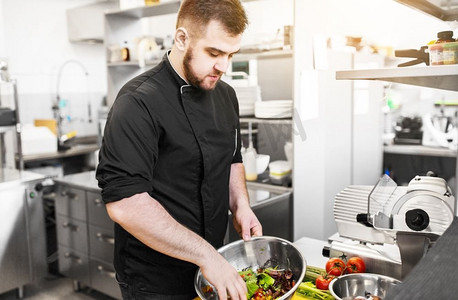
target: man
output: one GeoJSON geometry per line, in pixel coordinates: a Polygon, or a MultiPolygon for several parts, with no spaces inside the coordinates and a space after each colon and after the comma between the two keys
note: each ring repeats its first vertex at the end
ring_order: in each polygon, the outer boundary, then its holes
{"type": "Polygon", "coordinates": [[[174,45],[159,65],[128,82],[120,91],[108,117],[96,175],[109,216],[115,223],[115,269],[124,299],[191,299],[196,295],[192,281],[199,266],[206,279],[217,289],[220,299],[246,299],[247,290],[244,282],[237,272],[215,249],[222,246],[228,219],[228,209],[232,211],[234,227],[246,241],[253,235],[262,235],[262,227],[250,207],[245,184],[244,170],[240,153],[241,143],[238,115],[238,104],[234,90],[219,79],[230,63],[232,56],[240,50],[241,36],[247,25],[246,13],[238,0],[184,0],[178,13],[174,45]]]}

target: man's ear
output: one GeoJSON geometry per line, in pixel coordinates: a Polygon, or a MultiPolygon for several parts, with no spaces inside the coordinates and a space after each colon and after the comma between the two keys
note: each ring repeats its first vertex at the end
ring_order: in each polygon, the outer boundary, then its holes
{"type": "Polygon", "coordinates": [[[175,44],[178,49],[182,51],[184,51],[189,43],[189,35],[187,31],[184,27],[178,27],[175,33],[175,44]]]}

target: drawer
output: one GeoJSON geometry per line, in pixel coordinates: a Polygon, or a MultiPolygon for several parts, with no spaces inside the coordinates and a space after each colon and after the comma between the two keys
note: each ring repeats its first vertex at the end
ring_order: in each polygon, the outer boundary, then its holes
{"type": "Polygon", "coordinates": [[[86,204],[85,191],[81,189],[74,188],[63,185],[58,185],[56,196],[56,212],[60,214],[66,215],[76,219],[85,221],[87,220],[86,213],[86,204]]]}
{"type": "Polygon", "coordinates": [[[91,258],[95,257],[96,258],[105,261],[109,262],[113,262],[114,254],[114,232],[113,228],[111,229],[107,229],[91,225],[89,227],[89,240],[90,254],[91,258]]]}
{"type": "Polygon", "coordinates": [[[71,248],[86,254],[88,253],[88,231],[87,224],[81,221],[75,219],[60,215],[56,215],[56,222],[57,240],[58,244],[71,248]]]}
{"type": "Polygon", "coordinates": [[[87,198],[88,214],[89,223],[97,226],[109,229],[113,229],[113,221],[109,218],[104,202],[102,201],[101,194],[96,192],[92,192],[86,191],[87,198]]]}
{"type": "Polygon", "coordinates": [[[113,265],[96,259],[91,258],[90,261],[91,287],[99,291],[116,299],[122,299],[120,289],[115,279],[115,273],[113,265]]]}
{"type": "Polygon", "coordinates": [[[59,268],[59,272],[63,275],[70,278],[74,279],[86,285],[91,285],[90,278],[89,260],[88,256],[78,251],[73,250],[69,248],[60,245],[58,246],[59,268]]]}

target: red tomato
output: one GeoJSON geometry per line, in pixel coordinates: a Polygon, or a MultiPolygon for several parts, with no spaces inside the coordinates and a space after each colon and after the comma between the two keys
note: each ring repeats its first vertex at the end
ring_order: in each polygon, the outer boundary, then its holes
{"type": "Polygon", "coordinates": [[[317,277],[315,284],[318,289],[324,290],[328,290],[330,282],[336,277],[332,276],[323,276],[321,275],[317,277]]]}
{"type": "Polygon", "coordinates": [[[365,272],[366,269],[365,264],[362,258],[358,257],[350,257],[352,258],[348,259],[346,267],[346,272],[349,273],[361,273],[365,272]]]}
{"type": "Polygon", "coordinates": [[[339,276],[343,274],[345,270],[346,266],[345,262],[341,259],[336,257],[333,257],[328,260],[325,267],[327,273],[334,276],[339,276]]]}
{"type": "Polygon", "coordinates": [[[262,288],[259,288],[252,297],[251,299],[258,300],[265,300],[266,298],[264,292],[262,288]]]}

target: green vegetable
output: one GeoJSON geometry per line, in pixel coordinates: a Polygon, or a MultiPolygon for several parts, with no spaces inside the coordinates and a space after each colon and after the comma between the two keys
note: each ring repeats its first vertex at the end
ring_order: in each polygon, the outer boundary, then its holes
{"type": "Polygon", "coordinates": [[[305,276],[303,280],[305,282],[310,281],[314,283],[315,283],[318,276],[324,276],[327,274],[325,269],[324,269],[317,267],[311,266],[307,266],[305,276]]]}
{"type": "Polygon", "coordinates": [[[257,277],[253,270],[251,269],[245,269],[247,270],[240,271],[238,272],[241,277],[243,278],[246,283],[247,288],[248,292],[247,295],[247,299],[250,299],[254,294],[259,287],[257,283],[257,277]]]}
{"type": "Polygon", "coordinates": [[[247,295],[247,299],[251,299],[251,298],[255,293],[259,287],[257,283],[256,278],[253,280],[247,281],[246,284],[248,292],[247,295]]]}
{"type": "Polygon", "coordinates": [[[266,273],[260,273],[259,276],[259,285],[265,289],[267,289],[275,283],[275,279],[270,276],[266,273]]]}
{"type": "Polygon", "coordinates": [[[317,288],[316,287],[314,283],[310,282],[301,282],[296,292],[302,295],[304,295],[313,299],[322,300],[334,300],[334,297],[328,292],[330,291],[324,291],[317,288]]]}

